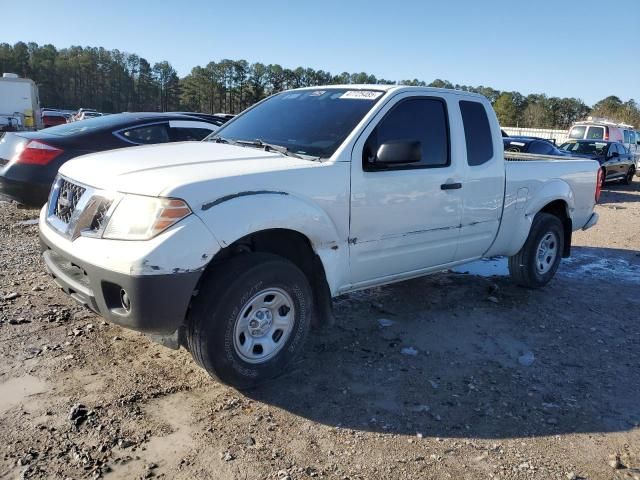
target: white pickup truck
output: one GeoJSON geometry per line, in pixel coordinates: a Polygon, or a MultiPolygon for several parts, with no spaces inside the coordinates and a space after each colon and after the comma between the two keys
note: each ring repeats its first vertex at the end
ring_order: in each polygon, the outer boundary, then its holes
{"type": "Polygon", "coordinates": [[[332,320],[331,298],[347,292],[424,275],[483,257],[507,255],[512,279],[526,287],[543,287],[554,275],[562,257],[569,256],[572,231],[592,227],[599,217],[592,211],[599,193],[598,162],[583,159],[505,161],[500,128],[488,99],[471,93],[429,88],[394,86],[351,85],[309,88],[282,92],[253,106],[203,142],[150,146],[93,154],[70,161],[61,168],[39,222],[45,265],[61,289],[111,322],[153,335],[164,343],[187,347],[196,361],[212,375],[239,388],[251,387],[284,371],[285,365],[300,351],[312,323],[323,324],[332,320]]]}

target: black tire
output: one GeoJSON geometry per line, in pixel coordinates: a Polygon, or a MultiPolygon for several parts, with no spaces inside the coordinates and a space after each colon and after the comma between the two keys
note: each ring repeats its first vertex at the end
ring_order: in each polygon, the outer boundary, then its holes
{"type": "Polygon", "coordinates": [[[635,173],[635,168],[634,166],[630,166],[628,170],[626,175],[622,181],[623,185],[629,185],[633,182],[633,178],[635,173]]]}
{"type": "Polygon", "coordinates": [[[552,279],[556,272],[560,263],[565,242],[563,225],[559,218],[553,215],[546,213],[538,213],[534,218],[529,235],[524,245],[516,255],[510,257],[508,262],[510,275],[513,281],[518,285],[529,288],[538,288],[544,286],[552,279]],[[537,252],[541,242],[550,233],[556,236],[557,241],[555,257],[550,265],[549,270],[542,273],[538,270],[537,263],[537,252]]]}
{"type": "Polygon", "coordinates": [[[301,351],[311,324],[312,310],[312,292],[305,274],[293,263],[276,255],[264,253],[246,253],[217,264],[205,274],[191,308],[187,324],[187,346],[195,361],[213,377],[240,390],[252,388],[284,372],[286,367],[301,351]],[[241,310],[257,294],[271,288],[281,290],[288,294],[294,305],[293,326],[286,340],[274,356],[260,363],[250,363],[239,355],[234,344],[234,329],[241,310]]]}

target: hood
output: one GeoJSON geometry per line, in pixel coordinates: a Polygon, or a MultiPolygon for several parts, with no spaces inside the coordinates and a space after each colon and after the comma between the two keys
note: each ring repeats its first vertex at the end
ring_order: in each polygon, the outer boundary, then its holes
{"type": "Polygon", "coordinates": [[[61,174],[73,180],[96,188],[121,192],[153,196],[173,196],[187,199],[189,189],[195,184],[201,184],[215,179],[236,177],[292,169],[313,167],[317,162],[299,159],[250,147],[243,147],[204,141],[202,142],[185,142],[135,147],[90,154],[76,158],[64,164],[60,169],[61,174]]]}

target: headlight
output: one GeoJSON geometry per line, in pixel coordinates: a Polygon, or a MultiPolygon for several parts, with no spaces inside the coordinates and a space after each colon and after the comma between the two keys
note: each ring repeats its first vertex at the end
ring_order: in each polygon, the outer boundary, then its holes
{"type": "Polygon", "coordinates": [[[178,199],[158,198],[133,195],[125,195],[119,202],[110,218],[102,236],[104,238],[126,240],[147,240],[152,238],[192,213],[188,205],[182,200],[178,199]]]}

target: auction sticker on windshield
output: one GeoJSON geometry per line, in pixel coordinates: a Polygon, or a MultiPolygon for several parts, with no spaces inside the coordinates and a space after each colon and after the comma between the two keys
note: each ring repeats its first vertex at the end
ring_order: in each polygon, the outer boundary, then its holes
{"type": "Polygon", "coordinates": [[[345,99],[356,99],[371,100],[376,99],[383,95],[384,92],[376,91],[357,90],[353,91],[347,91],[338,98],[345,99]]]}

